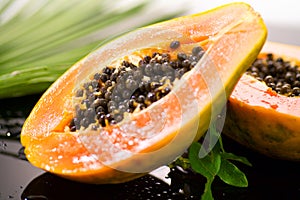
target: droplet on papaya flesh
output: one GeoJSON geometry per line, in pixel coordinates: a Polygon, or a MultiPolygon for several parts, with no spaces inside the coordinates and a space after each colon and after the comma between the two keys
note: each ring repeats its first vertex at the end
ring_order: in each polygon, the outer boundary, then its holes
{"type": "Polygon", "coordinates": [[[284,95],[290,97],[300,96],[300,67],[293,63],[280,57],[275,57],[273,53],[268,53],[256,59],[246,72],[246,74],[250,75],[254,77],[258,80],[263,82],[274,91],[279,94],[284,95]]]}
{"type": "Polygon", "coordinates": [[[82,84],[80,88],[76,90],[75,95],[78,103],[75,106],[75,115],[69,125],[70,130],[73,131],[90,127],[92,130],[96,130],[100,127],[104,127],[116,124],[120,122],[125,118],[127,113],[138,112],[148,107],[153,103],[159,100],[168,94],[172,89],[176,80],[178,80],[186,73],[193,69],[204,53],[204,49],[200,46],[193,47],[192,51],[188,53],[178,52],[174,54],[172,50],[176,50],[180,45],[180,41],[172,41],[169,45],[171,52],[165,52],[153,50],[152,54],[139,55],[140,59],[135,62],[124,59],[120,60],[117,65],[106,66],[98,72],[92,75],[88,81],[82,84]]]}

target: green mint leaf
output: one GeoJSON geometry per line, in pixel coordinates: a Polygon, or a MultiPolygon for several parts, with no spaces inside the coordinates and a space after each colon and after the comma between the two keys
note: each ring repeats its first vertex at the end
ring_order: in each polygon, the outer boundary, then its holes
{"type": "Polygon", "coordinates": [[[214,179],[208,179],[205,185],[205,188],[203,193],[201,197],[201,200],[212,200],[214,199],[212,193],[211,187],[213,180],[214,179]]]}
{"type": "Polygon", "coordinates": [[[204,176],[205,177],[210,180],[214,178],[217,174],[220,168],[221,164],[221,158],[220,154],[216,151],[214,149],[210,152],[203,158],[199,158],[199,153],[201,146],[201,144],[199,143],[194,143],[190,146],[189,153],[189,158],[192,169],[196,172],[204,176]]]}
{"type": "Polygon", "coordinates": [[[232,153],[222,152],[221,155],[222,159],[231,160],[237,161],[242,163],[248,166],[252,166],[252,165],[248,160],[247,158],[240,156],[238,156],[232,153]]]}
{"type": "Polygon", "coordinates": [[[219,153],[219,149],[217,144],[215,149],[214,147],[205,157],[201,158],[200,159],[199,153],[201,148],[201,144],[199,143],[194,143],[190,146],[189,151],[189,157],[191,168],[196,172],[200,174],[205,177],[206,177],[207,181],[205,185],[204,193],[202,195],[201,199],[204,200],[212,200],[213,198],[211,188],[212,183],[215,177],[218,173],[220,169],[221,163],[221,157],[219,153]]]}
{"type": "Polygon", "coordinates": [[[245,174],[237,168],[234,164],[229,161],[225,159],[222,159],[221,166],[219,171],[217,175],[219,176],[221,180],[227,184],[238,187],[246,187],[248,186],[248,182],[245,174]]]}

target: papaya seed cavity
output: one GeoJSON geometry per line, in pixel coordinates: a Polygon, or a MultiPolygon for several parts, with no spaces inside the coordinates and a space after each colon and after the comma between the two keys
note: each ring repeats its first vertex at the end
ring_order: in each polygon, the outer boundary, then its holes
{"type": "Polygon", "coordinates": [[[279,94],[284,95],[289,97],[293,97],[300,96],[300,69],[297,65],[285,60],[281,57],[276,58],[272,53],[268,53],[265,58],[257,58],[249,68],[246,73],[256,78],[257,80],[265,82],[267,86],[279,94]]]}
{"type": "MultiPolygon", "coordinates": [[[[193,69],[204,53],[203,47],[195,46],[190,53],[178,52],[174,59],[169,52],[161,52],[155,51],[150,55],[143,55],[136,64],[128,60],[122,60],[118,66],[106,66],[100,71],[91,76],[91,79],[83,84],[75,93],[75,98],[80,99],[80,103],[75,105],[75,114],[69,125],[70,131],[75,131],[81,129],[85,129],[90,126],[93,130],[97,130],[98,128],[116,124],[122,121],[127,113],[137,112],[148,107],[153,103],[159,100],[168,94],[172,89],[175,81],[180,79],[184,74],[193,69]]],[[[172,41],[169,46],[171,50],[177,49],[180,45],[180,41],[172,41]]]]}

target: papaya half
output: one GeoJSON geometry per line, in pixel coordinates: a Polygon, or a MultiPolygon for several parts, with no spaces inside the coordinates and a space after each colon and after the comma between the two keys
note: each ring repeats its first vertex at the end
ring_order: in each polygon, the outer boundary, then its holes
{"type": "MultiPolygon", "coordinates": [[[[300,47],[296,46],[272,42],[267,41],[264,46],[256,61],[265,73],[264,77],[253,76],[253,72],[243,75],[229,98],[225,123],[223,131],[225,135],[253,150],[274,158],[286,160],[300,161],[300,118],[300,70],[299,66],[300,62],[300,47]]],[[[252,65],[253,68],[257,70],[256,66],[252,65]]]]}
{"type": "Polygon", "coordinates": [[[267,30],[262,18],[246,3],[232,3],[201,13],[178,18],[148,26],[126,34],[104,45],[87,56],[73,66],[56,81],[41,97],[26,120],[21,133],[21,139],[27,158],[33,165],[55,174],[72,180],[89,183],[117,183],[131,180],[171,162],[184,153],[191,143],[201,137],[216,118],[226,104],[227,100],[235,85],[248,66],[254,61],[266,40],[267,30]]]}

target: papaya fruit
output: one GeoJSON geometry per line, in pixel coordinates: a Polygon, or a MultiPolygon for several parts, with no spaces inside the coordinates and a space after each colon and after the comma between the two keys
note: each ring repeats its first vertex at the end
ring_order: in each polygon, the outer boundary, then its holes
{"type": "Polygon", "coordinates": [[[161,166],[169,163],[185,152],[192,142],[197,140],[202,136],[224,107],[230,94],[240,77],[255,59],[266,40],[267,30],[261,16],[246,3],[231,3],[202,13],[181,17],[135,30],[107,43],[88,55],[69,69],[43,94],[24,123],[21,134],[21,139],[28,160],[35,166],[68,179],[88,183],[118,183],[128,181],[143,175],[161,166]]]}
{"type": "Polygon", "coordinates": [[[258,73],[265,71],[263,76],[253,76],[253,69],[250,74],[246,73],[243,75],[229,98],[225,123],[223,130],[224,134],[243,145],[253,150],[273,158],[285,160],[300,161],[300,99],[299,95],[300,79],[299,57],[300,53],[300,47],[296,46],[267,41],[264,46],[257,59],[249,69],[253,67],[257,72],[257,68],[263,68],[258,73]]]}

